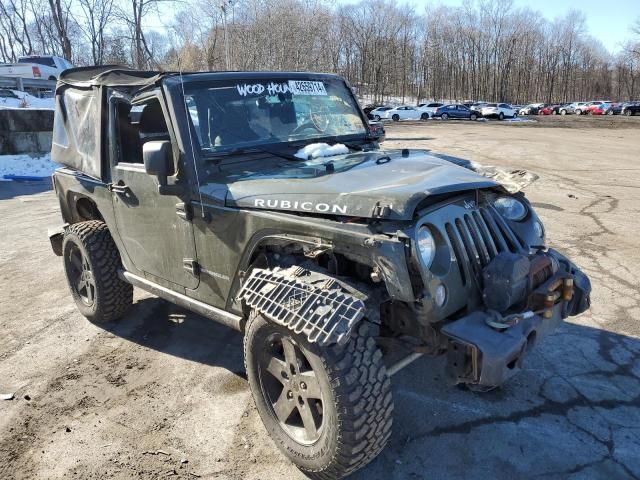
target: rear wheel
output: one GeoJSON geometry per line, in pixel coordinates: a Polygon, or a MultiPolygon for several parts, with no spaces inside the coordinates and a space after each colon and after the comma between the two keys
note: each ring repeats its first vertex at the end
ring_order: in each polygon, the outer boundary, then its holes
{"type": "Polygon", "coordinates": [[[392,116],[392,120],[397,122],[398,120],[399,122],[400,118],[398,114],[395,114],[392,116]]]}
{"type": "Polygon", "coordinates": [[[379,115],[374,115],[374,120],[379,121],[381,118],[379,115]]]}
{"type": "Polygon", "coordinates": [[[429,115],[426,113],[422,113],[421,116],[421,120],[427,120],[429,119],[429,115]]]}
{"type": "Polygon", "coordinates": [[[247,325],[244,342],[245,362],[249,383],[258,411],[269,434],[281,451],[302,470],[314,478],[323,479],[342,478],[370,462],[382,451],[391,433],[393,404],[389,378],[382,360],[382,355],[369,331],[369,323],[363,320],[355,329],[347,344],[324,347],[308,342],[305,336],[296,334],[284,327],[275,324],[256,314],[252,314],[247,325]]]}
{"type": "Polygon", "coordinates": [[[505,117],[503,113],[501,111],[498,116],[499,120],[504,120],[505,117]]]}
{"type": "Polygon", "coordinates": [[[560,114],[562,115],[566,115],[567,113],[566,109],[562,109],[561,111],[560,109],[560,114]]]}
{"type": "Polygon", "coordinates": [[[63,254],[65,273],[72,295],[79,311],[89,320],[94,323],[102,323],[115,320],[123,316],[132,304],[133,298],[133,286],[118,278],[118,270],[122,268],[120,255],[106,225],[100,221],[87,221],[74,224],[68,227],[63,242],[63,254]]]}

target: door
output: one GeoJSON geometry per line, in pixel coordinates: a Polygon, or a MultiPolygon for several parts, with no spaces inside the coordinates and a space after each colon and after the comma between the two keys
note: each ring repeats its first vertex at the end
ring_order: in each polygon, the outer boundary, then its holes
{"type": "Polygon", "coordinates": [[[158,179],[146,173],[143,162],[142,149],[145,142],[153,140],[169,140],[170,136],[160,103],[155,96],[145,103],[131,107],[129,103],[120,100],[111,103],[110,118],[113,123],[112,138],[116,145],[112,152],[112,199],[118,232],[127,254],[134,267],[152,280],[170,287],[180,286],[192,289],[197,287],[199,280],[195,266],[195,247],[192,224],[185,216],[181,198],[173,195],[159,195],[158,190],[158,179]]]}

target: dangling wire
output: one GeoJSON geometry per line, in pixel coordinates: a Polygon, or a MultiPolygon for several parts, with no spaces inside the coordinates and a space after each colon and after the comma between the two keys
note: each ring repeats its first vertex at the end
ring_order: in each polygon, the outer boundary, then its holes
{"type": "Polygon", "coordinates": [[[199,177],[194,145],[191,130],[191,126],[189,116],[189,112],[186,100],[182,70],[180,59],[179,56],[178,61],[180,81],[183,98],[183,102],[185,110],[186,121],[186,125],[188,129],[190,146],[191,150],[194,170],[197,184],[199,197],[199,201],[201,206],[201,217],[205,219],[204,206],[203,202],[202,193],[200,187],[199,177]]]}

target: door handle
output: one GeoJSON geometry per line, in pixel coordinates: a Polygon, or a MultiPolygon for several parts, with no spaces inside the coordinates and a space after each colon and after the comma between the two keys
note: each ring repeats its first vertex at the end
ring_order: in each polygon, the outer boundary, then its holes
{"type": "Polygon", "coordinates": [[[125,194],[129,191],[129,187],[122,183],[115,184],[111,183],[107,186],[109,191],[114,193],[121,194],[125,194]]]}

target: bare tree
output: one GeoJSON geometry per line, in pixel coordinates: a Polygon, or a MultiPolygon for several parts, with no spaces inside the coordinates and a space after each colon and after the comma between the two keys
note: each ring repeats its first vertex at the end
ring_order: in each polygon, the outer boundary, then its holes
{"type": "Polygon", "coordinates": [[[95,65],[99,65],[103,64],[104,60],[106,45],[105,37],[107,26],[112,18],[114,5],[113,0],[77,0],[83,14],[82,22],[80,23],[80,27],[85,37],[91,46],[92,60],[95,65]]]}

